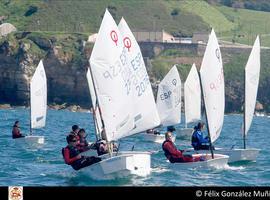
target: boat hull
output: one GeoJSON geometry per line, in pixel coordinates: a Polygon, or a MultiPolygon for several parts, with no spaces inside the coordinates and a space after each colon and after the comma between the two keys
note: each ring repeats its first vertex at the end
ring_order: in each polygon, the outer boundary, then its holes
{"type": "Polygon", "coordinates": [[[98,156],[97,151],[96,149],[90,149],[81,153],[79,153],[83,156],[98,156]]]}
{"type": "Polygon", "coordinates": [[[36,148],[40,148],[44,145],[45,141],[45,137],[43,136],[31,135],[27,135],[27,136],[15,139],[17,145],[28,145],[26,146],[36,148]]]}
{"type": "Polygon", "coordinates": [[[176,138],[177,137],[178,138],[187,137],[191,138],[192,134],[194,129],[192,128],[181,128],[177,130],[176,138]]]}
{"type": "Polygon", "coordinates": [[[229,156],[220,154],[214,154],[214,159],[212,159],[211,154],[207,153],[209,154],[201,153],[203,154],[193,154],[193,156],[202,156],[206,157],[206,160],[204,161],[193,162],[177,163],[170,163],[170,166],[173,168],[177,169],[194,168],[202,167],[203,168],[222,168],[226,167],[228,162],[229,156]]]}
{"type": "Polygon", "coordinates": [[[102,161],[81,169],[80,171],[85,174],[96,180],[108,180],[112,179],[123,178],[132,175],[142,176],[146,176],[150,174],[151,170],[151,156],[149,152],[142,152],[126,151],[122,151],[124,152],[113,153],[112,157],[111,158],[109,154],[101,155],[102,161]]]}
{"type": "MultiPolygon", "coordinates": [[[[162,135],[155,134],[151,134],[143,133],[143,138],[144,138],[143,140],[145,141],[158,143],[162,144],[165,140],[165,135],[161,134],[162,135]]],[[[174,142],[175,142],[176,137],[174,135],[172,138],[173,143],[174,142]]]]}
{"type": "MultiPolygon", "coordinates": [[[[230,149],[216,148],[214,151],[215,155],[216,153],[221,154],[228,155],[229,157],[228,163],[231,163],[245,161],[256,161],[257,157],[259,153],[260,149],[251,148],[249,149],[230,149]]],[[[206,153],[210,151],[208,150],[198,150],[200,151],[196,151],[196,152],[201,153],[206,153]]],[[[193,149],[192,151],[194,151],[195,152],[193,149]]]]}

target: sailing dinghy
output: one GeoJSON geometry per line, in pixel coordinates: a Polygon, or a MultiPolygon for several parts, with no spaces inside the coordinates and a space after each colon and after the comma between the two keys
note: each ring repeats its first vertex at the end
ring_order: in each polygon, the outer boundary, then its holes
{"type": "MultiPolygon", "coordinates": [[[[219,153],[224,154],[230,156],[228,163],[231,163],[241,161],[256,161],[257,156],[259,153],[260,149],[250,148],[246,148],[246,137],[250,127],[254,115],[254,111],[256,103],[257,93],[259,81],[260,67],[260,44],[259,37],[257,36],[245,68],[245,100],[243,121],[243,143],[244,149],[238,148],[227,149],[223,148],[216,148],[215,153],[219,153]]],[[[206,152],[201,150],[198,152],[206,152]]]]}
{"type": "MultiPolygon", "coordinates": [[[[160,121],[157,115],[149,120],[139,118],[147,115],[149,107],[154,107],[150,104],[148,107],[144,107],[145,111],[141,113],[134,109],[146,88],[151,86],[147,75],[141,76],[135,71],[143,66],[143,59],[135,43],[128,43],[135,37],[131,34],[127,44],[124,39],[108,10],[106,9],[99,31],[90,59],[90,73],[96,98],[96,102],[99,108],[101,128],[105,137],[104,139],[109,143],[145,130],[144,128],[152,128],[158,125],[160,121]],[[134,58],[129,57],[128,52],[138,51],[134,58]],[[139,122],[144,124],[144,121],[148,123],[147,127],[139,127],[139,122]],[[141,85],[143,87],[136,89],[137,97],[134,94],[135,92],[133,88],[141,85]]],[[[91,178],[101,180],[120,178],[131,175],[145,176],[150,174],[151,170],[151,159],[149,152],[122,151],[114,152],[110,149],[110,153],[101,156],[102,161],[81,169],[82,172],[88,174],[91,178]]],[[[149,104],[148,99],[146,103],[149,104]]]]}
{"type": "Polygon", "coordinates": [[[25,136],[26,137],[18,138],[15,140],[20,144],[26,144],[31,147],[42,147],[45,141],[44,136],[33,135],[33,129],[36,129],[45,127],[46,123],[47,103],[47,86],[46,75],[43,64],[42,60],[41,60],[38,65],[32,78],[30,84],[30,134],[25,136]]]}
{"type": "MultiPolygon", "coordinates": [[[[171,69],[166,75],[160,83],[158,89],[157,97],[157,101],[156,103],[159,116],[161,121],[161,125],[164,127],[179,124],[181,120],[181,81],[176,65],[174,65],[171,69]]],[[[165,140],[165,135],[163,134],[152,134],[144,133],[143,135],[145,141],[149,141],[159,143],[163,143],[165,140]]],[[[176,137],[174,136],[173,135],[172,141],[174,142],[176,137]]]]}
{"type": "Polygon", "coordinates": [[[198,73],[195,64],[193,64],[185,82],[184,87],[184,96],[185,116],[185,128],[182,128],[177,131],[177,133],[176,137],[184,137],[189,136],[190,139],[191,137],[194,129],[192,128],[188,128],[187,125],[189,123],[195,122],[200,120],[201,118],[201,94],[200,83],[198,73]]]}
{"type": "MultiPolygon", "coordinates": [[[[210,148],[213,142],[218,138],[222,129],[224,117],[225,100],[224,89],[223,67],[222,62],[221,54],[217,39],[214,30],[212,30],[210,35],[200,69],[199,74],[200,83],[201,87],[201,91],[203,95],[203,99],[205,110],[208,133],[210,140],[210,148]]],[[[226,167],[228,162],[229,156],[221,154],[217,154],[213,152],[211,147],[211,154],[207,153],[200,153],[199,156],[204,155],[206,159],[205,161],[182,163],[171,163],[171,165],[180,169],[184,167],[197,167],[206,166],[220,168],[226,167]]],[[[196,154],[192,154],[192,156],[196,156],[196,154]]]]}

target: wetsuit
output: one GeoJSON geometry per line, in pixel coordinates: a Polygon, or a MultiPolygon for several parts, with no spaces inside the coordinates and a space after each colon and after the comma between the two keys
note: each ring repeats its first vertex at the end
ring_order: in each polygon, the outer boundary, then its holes
{"type": "Polygon", "coordinates": [[[190,155],[186,155],[188,156],[183,155],[181,151],[177,149],[173,142],[169,140],[167,140],[163,142],[162,146],[164,153],[166,157],[171,163],[182,162],[193,162],[200,161],[200,157],[193,157],[190,155]]]}
{"type": "Polygon", "coordinates": [[[12,134],[12,138],[14,139],[22,137],[26,137],[24,136],[20,133],[20,130],[18,126],[14,125],[13,127],[12,134]]]}
{"type": "Polygon", "coordinates": [[[203,134],[199,129],[195,129],[195,130],[192,135],[192,143],[191,145],[193,146],[194,150],[208,150],[210,149],[209,140],[208,138],[204,138],[203,135],[203,134]]]}
{"type": "Polygon", "coordinates": [[[100,161],[101,161],[101,158],[92,156],[91,157],[87,157],[83,156],[80,158],[76,158],[76,156],[80,154],[80,152],[76,147],[70,146],[69,145],[62,149],[62,153],[66,164],[71,165],[73,169],[78,170],[84,167],[91,165],[100,161]]]}

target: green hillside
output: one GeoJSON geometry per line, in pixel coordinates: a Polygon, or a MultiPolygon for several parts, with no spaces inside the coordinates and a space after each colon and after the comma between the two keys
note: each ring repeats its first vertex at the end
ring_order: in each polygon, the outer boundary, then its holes
{"type": "Polygon", "coordinates": [[[228,7],[217,4],[208,4],[207,1],[200,0],[186,1],[160,0],[85,0],[81,1],[61,0],[29,0],[25,1],[17,0],[0,0],[0,16],[5,16],[9,17],[3,22],[9,22],[13,24],[21,31],[42,31],[71,33],[78,32],[88,34],[97,32],[99,28],[105,8],[108,8],[116,21],[118,23],[122,16],[124,16],[132,30],[144,30],[148,31],[159,30],[164,30],[178,36],[192,36],[193,32],[210,32],[210,27],[214,28],[218,36],[225,40],[249,44],[253,43],[256,34],[262,34],[262,46],[270,46],[270,25],[268,21],[270,18],[270,13],[266,12],[228,7]]]}

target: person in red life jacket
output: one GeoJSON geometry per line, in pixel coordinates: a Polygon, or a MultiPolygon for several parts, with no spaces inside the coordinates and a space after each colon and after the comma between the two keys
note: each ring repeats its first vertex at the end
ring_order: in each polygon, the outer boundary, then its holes
{"type": "Polygon", "coordinates": [[[13,124],[12,137],[14,139],[24,137],[26,137],[22,135],[20,131],[19,122],[20,121],[15,121],[14,126],[13,124]]]}
{"type": "Polygon", "coordinates": [[[75,138],[77,137],[72,134],[69,134],[66,139],[68,144],[65,148],[62,148],[62,152],[64,160],[66,164],[71,165],[74,170],[78,170],[84,167],[86,167],[93,164],[101,161],[101,158],[93,156],[89,157],[80,155],[80,151],[76,148],[77,139],[75,138]]]}
{"type": "Polygon", "coordinates": [[[175,145],[172,141],[172,134],[175,129],[173,126],[169,126],[167,127],[167,131],[165,134],[165,140],[162,145],[163,150],[166,157],[171,163],[182,162],[192,162],[203,161],[204,159],[204,157],[192,157],[192,155],[183,155],[183,152],[185,151],[179,150],[177,149],[175,145]]]}
{"type": "Polygon", "coordinates": [[[77,147],[81,153],[82,152],[89,150],[90,148],[91,150],[91,148],[86,139],[86,136],[85,129],[80,129],[78,133],[79,139],[79,144],[78,142],[77,147]]]}

